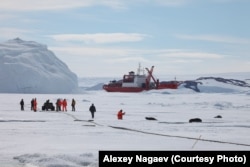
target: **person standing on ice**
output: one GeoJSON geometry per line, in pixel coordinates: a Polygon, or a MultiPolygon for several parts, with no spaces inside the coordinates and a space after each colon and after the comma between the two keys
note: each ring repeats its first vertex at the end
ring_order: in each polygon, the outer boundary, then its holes
{"type": "Polygon", "coordinates": [[[72,111],[75,111],[75,105],[76,103],[73,97],[71,105],[72,107],[72,111]]]}
{"type": "Polygon", "coordinates": [[[63,100],[61,98],[59,102],[60,106],[60,111],[63,111],[63,100]]]}
{"type": "Polygon", "coordinates": [[[123,119],[123,115],[125,115],[125,112],[123,112],[122,108],[119,112],[118,110],[117,116],[118,120],[122,120],[123,119]]]}
{"type": "Polygon", "coordinates": [[[31,101],[31,112],[33,110],[33,106],[34,100],[33,98],[31,101]]]}
{"type": "Polygon", "coordinates": [[[60,111],[60,105],[59,102],[60,104],[60,99],[57,99],[56,104],[56,111],[60,111]]]}
{"type": "Polygon", "coordinates": [[[33,102],[33,109],[35,113],[37,110],[37,102],[36,97],[33,102]]]}
{"type": "Polygon", "coordinates": [[[65,98],[62,103],[63,108],[62,109],[62,110],[67,112],[67,102],[65,98]]]}
{"type": "Polygon", "coordinates": [[[21,111],[24,111],[24,102],[22,98],[20,102],[21,107],[21,111]]]}
{"type": "Polygon", "coordinates": [[[89,109],[89,110],[91,113],[92,119],[94,119],[94,113],[96,112],[96,108],[95,108],[94,104],[92,104],[89,109]]]}
{"type": "Polygon", "coordinates": [[[61,99],[57,99],[56,106],[56,111],[61,111],[61,107],[62,103],[61,99]]]}

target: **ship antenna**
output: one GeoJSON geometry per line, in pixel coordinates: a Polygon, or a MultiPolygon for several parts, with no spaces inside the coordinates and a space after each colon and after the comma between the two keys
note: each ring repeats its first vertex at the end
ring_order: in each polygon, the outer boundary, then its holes
{"type": "Polygon", "coordinates": [[[140,75],[141,67],[141,65],[140,62],[137,70],[137,75],[140,75]]]}

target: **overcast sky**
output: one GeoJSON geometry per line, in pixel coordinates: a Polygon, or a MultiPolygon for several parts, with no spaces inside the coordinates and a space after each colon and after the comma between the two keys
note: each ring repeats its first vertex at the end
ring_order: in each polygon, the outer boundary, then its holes
{"type": "Polygon", "coordinates": [[[38,0],[1,0],[0,5],[0,40],[1,42],[18,37],[24,40],[31,41],[35,41],[42,44],[46,44],[50,50],[54,52],[56,56],[66,63],[70,69],[80,77],[100,76],[101,77],[118,77],[132,70],[136,70],[139,62],[144,67],[148,67],[155,66],[154,74],[174,76],[190,74],[202,74],[232,72],[250,72],[250,0],[38,0]]]}

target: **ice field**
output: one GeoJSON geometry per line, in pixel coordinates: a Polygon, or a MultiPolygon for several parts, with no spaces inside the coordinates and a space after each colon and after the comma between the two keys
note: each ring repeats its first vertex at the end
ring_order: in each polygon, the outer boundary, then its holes
{"type": "Polygon", "coordinates": [[[19,166],[32,167],[36,166],[47,167],[56,166],[54,167],[68,166],[72,167],[85,166],[94,167],[98,166],[98,151],[103,150],[211,150],[250,150],[250,94],[248,90],[231,93],[197,93],[187,89],[179,89],[177,90],[159,90],[139,93],[109,93],[102,91],[87,91],[81,94],[0,94],[0,163],[6,167],[19,166]],[[54,104],[58,98],[66,98],[68,102],[68,112],[45,111],[41,111],[41,107],[48,98],[54,104]],[[30,111],[30,102],[32,98],[37,98],[39,111],[37,112],[30,111]],[[88,109],[93,102],[97,109],[95,116],[94,121],[90,122],[91,116],[88,109]],[[116,114],[121,108],[126,113],[123,120],[117,120],[116,114]],[[72,112],[70,104],[73,97],[76,101],[76,112],[72,112]],[[202,123],[189,123],[190,118],[198,118],[202,119],[202,123]],[[25,111],[21,111],[19,103],[23,97],[25,104],[25,111]],[[144,119],[147,117],[152,117],[158,120],[153,121],[144,119]],[[223,118],[214,118],[219,115],[223,118]]]}

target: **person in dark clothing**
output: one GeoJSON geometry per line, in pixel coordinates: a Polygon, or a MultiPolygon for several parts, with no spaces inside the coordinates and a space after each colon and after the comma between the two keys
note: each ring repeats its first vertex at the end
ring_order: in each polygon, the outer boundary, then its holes
{"type": "Polygon", "coordinates": [[[45,103],[45,110],[48,111],[49,107],[49,105],[50,101],[48,99],[45,103]]]}
{"type": "Polygon", "coordinates": [[[76,103],[73,97],[71,105],[72,107],[72,111],[75,111],[75,105],[76,103]]]}
{"type": "Polygon", "coordinates": [[[56,106],[56,111],[61,111],[61,104],[60,99],[57,99],[56,106]]]}
{"type": "Polygon", "coordinates": [[[35,97],[33,103],[33,109],[35,113],[37,110],[37,99],[35,97]]]}
{"type": "Polygon", "coordinates": [[[32,99],[31,102],[31,112],[33,109],[34,105],[33,102],[34,104],[34,99],[32,99]]]}
{"type": "Polygon", "coordinates": [[[92,119],[94,119],[94,113],[96,112],[96,108],[95,108],[94,104],[92,104],[89,109],[89,110],[91,113],[92,119]]]}
{"type": "Polygon", "coordinates": [[[24,102],[22,98],[20,102],[21,107],[21,111],[24,111],[24,102]]]}

